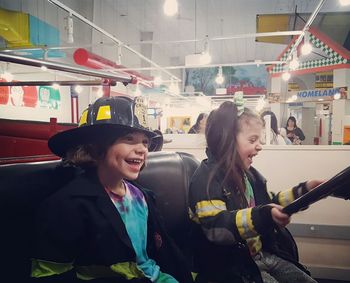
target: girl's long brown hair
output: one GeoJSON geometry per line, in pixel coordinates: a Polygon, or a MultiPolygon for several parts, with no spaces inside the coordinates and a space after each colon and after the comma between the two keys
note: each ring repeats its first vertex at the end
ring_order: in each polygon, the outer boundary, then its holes
{"type": "Polygon", "coordinates": [[[230,192],[241,196],[240,205],[244,206],[246,202],[244,195],[245,190],[244,177],[245,171],[243,163],[237,151],[237,136],[243,124],[248,123],[253,119],[256,119],[260,124],[261,121],[257,115],[248,109],[244,109],[244,111],[239,117],[236,105],[233,102],[227,101],[220,105],[218,109],[212,111],[208,116],[205,133],[208,149],[214,158],[216,162],[214,169],[210,172],[208,180],[207,189],[208,198],[210,199],[210,185],[214,178],[218,174],[222,174],[223,178],[220,184],[221,188],[227,187],[234,191],[230,192]]]}

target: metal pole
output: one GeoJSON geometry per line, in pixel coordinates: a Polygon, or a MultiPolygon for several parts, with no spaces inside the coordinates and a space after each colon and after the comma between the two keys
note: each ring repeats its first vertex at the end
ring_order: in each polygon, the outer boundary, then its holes
{"type": "MultiPolygon", "coordinates": [[[[172,66],[162,67],[165,69],[170,69],[168,70],[175,69],[181,69],[196,68],[198,69],[203,68],[222,67],[233,66],[231,67],[239,66],[243,66],[258,65],[256,66],[263,65],[268,65],[283,64],[287,62],[283,61],[261,61],[257,60],[257,61],[248,62],[234,63],[217,64],[197,65],[188,65],[176,66],[172,66]]],[[[132,68],[132,70],[137,71],[146,70],[153,70],[156,68],[152,67],[142,67],[138,68],[132,68]]],[[[124,71],[131,70],[126,68],[122,68],[119,70],[124,71]]]]}
{"type": "MultiPolygon", "coordinates": [[[[211,41],[217,41],[228,40],[244,38],[261,37],[285,36],[292,35],[301,35],[303,31],[301,30],[297,30],[299,31],[286,31],[270,32],[254,33],[240,34],[228,36],[214,37],[208,39],[211,41]]],[[[143,41],[131,43],[128,44],[131,45],[152,44],[162,45],[160,44],[172,44],[185,43],[189,43],[203,41],[203,39],[185,39],[185,40],[163,41],[143,41]]]]}
{"type": "Polygon", "coordinates": [[[38,67],[46,66],[49,69],[78,74],[95,77],[103,78],[121,82],[126,83],[135,83],[135,79],[128,75],[120,75],[116,76],[109,72],[105,72],[90,70],[82,68],[64,64],[56,62],[42,60],[13,55],[5,54],[0,52],[0,61],[8,62],[13,63],[38,67]]]}
{"type": "MultiPolygon", "coordinates": [[[[107,84],[103,80],[86,81],[82,81],[76,80],[78,81],[18,81],[4,82],[0,82],[0,87],[5,86],[52,86],[53,84],[57,84],[60,86],[72,86],[76,85],[87,86],[103,86],[107,84]]],[[[115,80],[113,84],[113,82],[109,82],[108,84],[111,85],[115,85],[115,80]]]]}

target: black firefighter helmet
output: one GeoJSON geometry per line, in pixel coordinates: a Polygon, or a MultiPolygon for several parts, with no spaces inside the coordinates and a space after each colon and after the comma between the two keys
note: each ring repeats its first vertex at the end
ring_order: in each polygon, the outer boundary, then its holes
{"type": "Polygon", "coordinates": [[[119,96],[113,97],[102,97],[97,100],[86,109],[83,112],[80,118],[78,127],[58,133],[50,138],[48,142],[48,146],[53,153],[63,158],[69,150],[83,144],[95,143],[101,141],[107,137],[117,133],[132,130],[140,131],[150,138],[150,144],[149,151],[154,151],[162,147],[163,137],[149,129],[147,115],[147,108],[143,101],[142,97],[137,97],[133,100],[127,97],[119,96]]]}

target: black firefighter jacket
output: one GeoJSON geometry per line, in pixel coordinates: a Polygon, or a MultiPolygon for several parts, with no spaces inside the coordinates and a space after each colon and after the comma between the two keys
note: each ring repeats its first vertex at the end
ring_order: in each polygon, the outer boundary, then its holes
{"type": "MultiPolygon", "coordinates": [[[[151,282],[145,277],[138,278],[130,274],[138,274],[135,265],[135,253],[120,215],[99,181],[96,175],[89,173],[83,173],[45,201],[40,209],[38,218],[35,250],[32,271],[40,274],[40,268],[35,266],[38,259],[54,263],[53,268],[61,274],[32,279],[35,282],[114,282],[151,282]],[[120,274],[129,274],[129,278],[126,278],[120,274]],[[112,272],[111,266],[115,267],[116,272],[112,272]]],[[[172,275],[181,283],[192,282],[191,274],[180,252],[166,233],[160,221],[152,192],[142,189],[149,209],[148,224],[148,237],[147,250],[149,257],[155,260],[160,267],[161,271],[172,275]]]]}
{"type": "MultiPolygon", "coordinates": [[[[241,282],[242,275],[254,282],[262,282],[259,269],[250,255],[246,241],[241,237],[237,227],[236,216],[240,208],[235,196],[237,192],[227,186],[221,187],[221,176],[215,176],[208,191],[207,186],[209,175],[215,165],[209,154],[209,159],[203,160],[200,166],[192,177],[189,192],[190,215],[193,221],[192,239],[195,269],[199,275],[196,282],[241,282]]],[[[279,228],[274,225],[270,215],[270,209],[263,205],[273,202],[278,203],[279,195],[271,199],[266,188],[266,180],[257,170],[251,167],[247,175],[253,189],[256,206],[250,212],[252,216],[254,228],[261,237],[263,250],[268,251],[292,262],[305,271],[304,267],[298,263],[298,254],[296,245],[288,230],[279,228]]],[[[292,189],[292,193],[296,194],[301,191],[302,184],[292,189]]]]}

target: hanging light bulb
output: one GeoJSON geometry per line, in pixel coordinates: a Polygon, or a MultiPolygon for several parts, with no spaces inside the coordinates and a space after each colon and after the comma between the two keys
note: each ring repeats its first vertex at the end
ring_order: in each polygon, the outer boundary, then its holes
{"type": "Polygon", "coordinates": [[[52,86],[53,89],[58,90],[60,89],[60,85],[57,83],[53,83],[52,86]]]}
{"type": "Polygon", "coordinates": [[[0,75],[0,79],[7,80],[5,81],[10,82],[12,81],[14,77],[12,73],[11,73],[9,69],[10,69],[10,64],[7,62],[5,67],[4,68],[0,66],[1,68],[0,75]]]}
{"type": "Polygon", "coordinates": [[[171,82],[169,88],[169,92],[174,94],[177,95],[181,92],[180,91],[178,84],[173,81],[173,79],[171,79],[171,82]]]}
{"type": "Polygon", "coordinates": [[[259,98],[259,99],[255,108],[256,111],[259,112],[264,108],[266,103],[264,98],[259,98]]]}
{"type": "Polygon", "coordinates": [[[13,79],[13,74],[8,71],[4,71],[2,75],[1,73],[0,79],[1,78],[7,81],[7,82],[11,82],[13,79]]]}
{"type": "Polygon", "coordinates": [[[301,48],[301,52],[303,55],[307,55],[311,53],[312,51],[312,46],[310,42],[310,35],[308,31],[305,31],[304,36],[304,43],[302,47],[301,48]]]}
{"type": "Polygon", "coordinates": [[[296,70],[299,66],[300,65],[297,55],[297,51],[294,51],[292,57],[292,59],[289,64],[289,69],[294,70],[296,70]]]}
{"type": "Polygon", "coordinates": [[[122,46],[118,44],[117,49],[117,64],[120,65],[122,64],[122,46]]]}
{"type": "Polygon", "coordinates": [[[141,88],[140,90],[139,83],[137,83],[136,86],[134,93],[135,96],[139,96],[142,95],[141,88]]]}
{"type": "Polygon", "coordinates": [[[201,58],[200,57],[200,62],[202,65],[206,65],[210,63],[211,61],[211,55],[207,52],[203,52],[201,58]]]}
{"type": "Polygon", "coordinates": [[[206,36],[204,43],[204,48],[200,59],[200,63],[203,65],[206,65],[210,63],[212,58],[211,57],[210,53],[209,52],[209,43],[208,36],[206,36]]]}
{"type": "Polygon", "coordinates": [[[177,0],[165,0],[163,8],[164,13],[168,16],[172,16],[176,14],[177,14],[178,10],[178,4],[177,0]]]}
{"type": "Polygon", "coordinates": [[[223,83],[225,79],[222,72],[222,66],[219,66],[218,73],[215,79],[215,82],[220,85],[221,84],[223,83]]]}
{"type": "MultiPolygon", "coordinates": [[[[45,47],[43,49],[43,58],[44,60],[48,60],[48,54],[49,50],[45,47]]],[[[44,67],[43,65],[42,67],[44,67]]]]}
{"type": "Polygon", "coordinates": [[[291,74],[287,71],[288,72],[284,72],[282,75],[282,79],[285,81],[287,81],[291,78],[291,74]]]}
{"type": "Polygon", "coordinates": [[[336,93],[335,93],[333,97],[335,101],[336,100],[337,100],[341,98],[341,94],[338,92],[336,93]]]}
{"type": "Polygon", "coordinates": [[[154,80],[154,85],[157,86],[161,85],[162,81],[162,80],[161,76],[156,76],[154,80]]]}
{"type": "Polygon", "coordinates": [[[350,0],[339,0],[340,4],[343,6],[345,6],[350,5],[350,0]]]}
{"type": "Polygon", "coordinates": [[[74,89],[74,91],[78,94],[80,94],[81,93],[83,89],[80,85],[76,85],[74,89]]]}
{"type": "Polygon", "coordinates": [[[67,18],[66,17],[67,21],[66,25],[67,35],[67,41],[68,43],[72,43],[74,42],[73,31],[73,18],[71,12],[67,18]]]}

